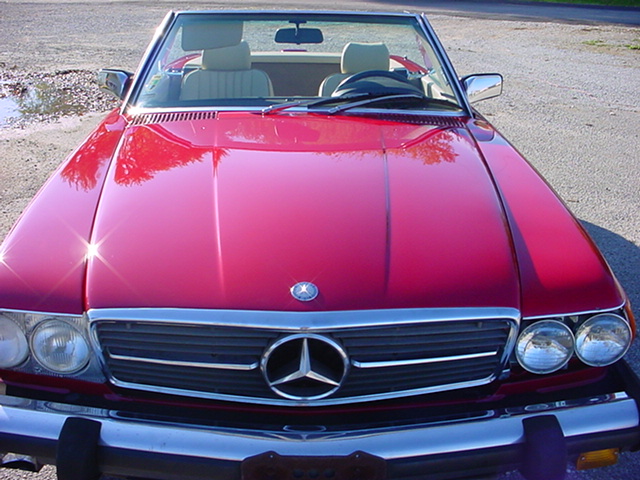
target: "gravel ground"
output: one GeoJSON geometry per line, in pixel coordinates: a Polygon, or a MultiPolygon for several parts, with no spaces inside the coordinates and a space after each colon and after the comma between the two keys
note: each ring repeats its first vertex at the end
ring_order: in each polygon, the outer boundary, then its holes
{"type": "MultiPolygon", "coordinates": [[[[640,174],[640,29],[631,27],[519,21],[437,14],[429,17],[460,74],[497,71],[505,75],[505,93],[500,98],[480,104],[480,110],[511,140],[552,184],[596,240],[636,306],[636,316],[640,316],[640,193],[638,178],[640,174]]],[[[92,72],[101,67],[121,67],[134,70],[157,24],[169,8],[209,8],[234,6],[231,2],[171,2],[167,1],[89,2],[0,0],[0,240],[50,173],[94,127],[114,101],[95,89],[92,72]],[[20,99],[26,106],[46,100],[33,99],[40,91],[48,99],[62,96],[64,105],[32,111],[23,118],[6,119],[20,99]]],[[[568,479],[610,480],[640,478],[640,454],[625,454],[616,467],[588,472],[569,472],[568,479]]],[[[318,0],[313,3],[328,9],[345,8],[400,10],[412,7],[401,2],[325,2],[318,0]]],[[[40,474],[0,471],[0,479],[46,479],[53,476],[55,470],[47,466],[40,474]]],[[[640,342],[627,355],[636,371],[640,372],[640,342]]],[[[518,473],[503,477],[518,480],[518,473]]],[[[243,5],[257,5],[261,2],[247,1],[243,5]]]]}

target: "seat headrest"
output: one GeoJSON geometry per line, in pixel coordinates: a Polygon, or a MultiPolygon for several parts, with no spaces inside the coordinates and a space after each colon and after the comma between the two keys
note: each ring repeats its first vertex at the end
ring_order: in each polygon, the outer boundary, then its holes
{"type": "Polygon", "coordinates": [[[232,46],[237,44],[241,41],[243,33],[243,23],[235,21],[234,22],[224,21],[222,22],[203,22],[184,25],[182,33],[182,47],[184,51],[195,50],[205,50],[232,46]]]}
{"type": "Polygon", "coordinates": [[[367,70],[389,70],[390,63],[389,58],[389,51],[385,44],[381,43],[361,43],[349,42],[343,49],[341,60],[341,69],[342,73],[349,74],[356,73],[367,70]]]}
{"type": "Polygon", "coordinates": [[[249,46],[245,40],[238,44],[228,47],[204,50],[202,60],[202,67],[204,70],[227,71],[251,70],[251,54],[249,46]]]}

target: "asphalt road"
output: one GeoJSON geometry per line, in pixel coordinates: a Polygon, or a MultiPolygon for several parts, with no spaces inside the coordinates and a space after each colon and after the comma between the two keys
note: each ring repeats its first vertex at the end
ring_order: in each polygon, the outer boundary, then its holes
{"type": "Polygon", "coordinates": [[[640,25],[640,8],[620,7],[616,8],[593,5],[573,5],[557,3],[547,3],[520,1],[488,0],[408,0],[402,1],[382,0],[372,1],[382,6],[403,4],[413,10],[425,10],[437,12],[445,12],[454,14],[477,15],[503,19],[538,21],[559,21],[586,24],[603,24],[607,23],[625,25],[640,25]]]}
{"type": "MultiPolygon", "coordinates": [[[[500,98],[479,104],[479,109],[510,139],[551,183],[595,239],[634,303],[636,316],[640,316],[640,193],[639,185],[640,167],[640,50],[629,47],[640,44],[640,15],[637,10],[571,8],[514,2],[352,0],[340,2],[321,0],[278,1],[277,7],[426,11],[460,74],[497,71],[505,75],[505,93],[500,98]],[[596,17],[584,17],[587,11],[596,17]]],[[[17,72],[36,72],[75,68],[91,70],[107,66],[134,69],[156,25],[170,7],[179,9],[275,7],[258,0],[241,2],[196,0],[189,2],[133,0],[91,1],[63,0],[0,0],[0,64],[17,72]]],[[[69,119],[64,123],[10,131],[0,129],[0,213],[8,226],[51,171],[97,123],[99,116],[87,116],[80,119],[69,119]]],[[[625,454],[617,467],[587,472],[568,472],[568,479],[625,480],[640,478],[640,454],[625,454]]],[[[53,469],[47,468],[40,474],[0,471],[0,480],[45,480],[53,477],[53,469]]],[[[640,341],[627,354],[634,369],[640,373],[640,341]]],[[[504,479],[519,480],[518,474],[509,474],[504,479]]]]}

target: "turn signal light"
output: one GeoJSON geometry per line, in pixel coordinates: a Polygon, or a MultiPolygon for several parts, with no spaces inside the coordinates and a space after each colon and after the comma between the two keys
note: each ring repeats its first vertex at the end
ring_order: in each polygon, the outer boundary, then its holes
{"type": "Polygon", "coordinates": [[[610,449],[588,452],[580,454],[577,461],[576,468],[578,470],[584,470],[609,466],[616,464],[619,457],[619,449],[616,448],[610,449]]]}

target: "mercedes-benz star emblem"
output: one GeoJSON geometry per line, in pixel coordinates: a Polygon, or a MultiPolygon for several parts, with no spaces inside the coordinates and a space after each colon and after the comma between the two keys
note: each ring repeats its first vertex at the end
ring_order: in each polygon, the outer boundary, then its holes
{"type": "Polygon", "coordinates": [[[294,298],[300,301],[306,302],[314,300],[318,295],[319,291],[316,285],[310,282],[299,282],[289,289],[291,293],[294,298]]]}
{"type": "Polygon", "coordinates": [[[288,399],[302,401],[316,400],[329,396],[339,389],[347,374],[349,365],[347,355],[341,346],[330,338],[314,334],[297,334],[282,338],[269,347],[263,356],[261,364],[262,371],[269,387],[278,395],[288,399]]]}

